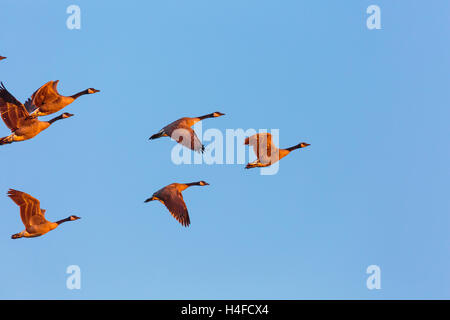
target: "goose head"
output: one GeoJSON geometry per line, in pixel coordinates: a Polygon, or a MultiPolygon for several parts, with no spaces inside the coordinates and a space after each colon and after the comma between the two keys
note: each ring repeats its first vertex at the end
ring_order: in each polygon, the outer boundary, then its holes
{"type": "Polygon", "coordinates": [[[301,142],[299,146],[301,147],[299,148],[303,148],[309,146],[311,145],[305,142],[301,142]]]}
{"type": "Polygon", "coordinates": [[[224,113],[219,112],[215,112],[211,115],[214,117],[219,117],[225,115],[224,113]]]}
{"type": "Polygon", "coordinates": [[[204,181],[200,181],[198,184],[201,186],[205,186],[210,184],[204,181]]]}
{"type": "Polygon", "coordinates": [[[93,88],[88,88],[87,90],[87,94],[93,94],[101,91],[93,88]]]}
{"type": "Polygon", "coordinates": [[[80,219],[81,219],[81,218],[75,215],[71,215],[69,218],[70,221],[74,221],[80,219]]]}
{"type": "Polygon", "coordinates": [[[0,60],[6,59],[6,57],[0,56],[0,60]]]}
{"type": "Polygon", "coordinates": [[[75,114],[67,113],[68,112],[64,113],[61,115],[61,118],[65,119],[68,118],[75,116],[73,115],[75,114]]]}

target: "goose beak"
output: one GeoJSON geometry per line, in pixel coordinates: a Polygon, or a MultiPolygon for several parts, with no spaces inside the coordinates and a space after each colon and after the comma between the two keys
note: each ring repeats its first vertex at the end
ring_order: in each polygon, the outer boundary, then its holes
{"type": "Polygon", "coordinates": [[[145,200],[144,203],[148,203],[148,202],[156,200],[156,199],[153,195],[152,197],[145,200]]]}

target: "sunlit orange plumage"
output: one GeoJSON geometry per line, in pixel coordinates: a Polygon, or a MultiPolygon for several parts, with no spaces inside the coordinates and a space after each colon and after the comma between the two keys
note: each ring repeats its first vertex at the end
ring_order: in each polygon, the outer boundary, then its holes
{"type": "Polygon", "coordinates": [[[0,89],[0,112],[3,120],[7,127],[11,130],[12,134],[6,137],[0,138],[0,145],[16,142],[28,140],[34,137],[46,129],[56,121],[74,116],[71,114],[65,113],[48,121],[42,121],[29,117],[29,114],[24,105],[18,101],[15,97],[11,95],[1,82],[0,89]]]}
{"type": "Polygon", "coordinates": [[[191,186],[205,186],[209,184],[204,181],[198,181],[200,182],[186,183],[173,183],[157,191],[153,194],[151,198],[148,198],[145,202],[157,200],[164,204],[175,219],[184,226],[186,227],[190,225],[190,220],[187,208],[182,195],[182,191],[186,189],[191,186]]]}
{"type": "Polygon", "coordinates": [[[246,138],[244,142],[245,145],[253,146],[254,151],[257,157],[255,161],[247,164],[246,169],[258,167],[266,167],[271,165],[277,162],[281,159],[286,156],[292,151],[296,149],[303,148],[309,146],[310,144],[303,142],[290,148],[282,149],[277,148],[273,143],[272,139],[272,135],[269,133],[259,133],[252,136],[246,138]]]}
{"type": "Polygon", "coordinates": [[[203,116],[191,118],[187,117],[182,118],[175,121],[171,123],[163,128],[157,133],[153,135],[149,138],[151,140],[167,136],[173,139],[184,146],[190,149],[199,152],[204,152],[204,147],[194,131],[191,127],[198,122],[205,119],[223,116],[224,114],[220,112],[215,112],[203,116]]]}
{"type": "Polygon", "coordinates": [[[57,87],[59,80],[55,81],[50,81],[45,84],[33,93],[30,99],[25,102],[25,107],[32,117],[36,117],[49,115],[57,112],[64,108],[73,102],[82,95],[95,93],[100,91],[95,89],[91,88],[81,91],[71,96],[63,96],[58,93],[57,87]]]}
{"type": "Polygon", "coordinates": [[[21,219],[25,227],[25,230],[19,233],[12,235],[12,239],[16,239],[24,237],[28,238],[41,236],[58,227],[62,223],[69,221],[74,221],[80,219],[79,217],[72,215],[65,219],[60,220],[56,222],[51,222],[45,219],[45,210],[40,208],[40,201],[26,193],[12,189],[8,190],[8,196],[19,206],[21,219]]]}

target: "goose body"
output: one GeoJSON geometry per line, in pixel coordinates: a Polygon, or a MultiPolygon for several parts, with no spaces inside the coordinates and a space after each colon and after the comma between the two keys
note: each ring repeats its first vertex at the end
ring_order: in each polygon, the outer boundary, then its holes
{"type": "Polygon", "coordinates": [[[24,237],[29,238],[41,236],[56,228],[61,224],[68,221],[74,221],[80,219],[79,217],[72,215],[65,219],[54,222],[46,221],[45,214],[45,210],[40,208],[40,201],[26,193],[12,189],[8,190],[8,196],[20,207],[20,216],[25,228],[24,230],[11,236],[12,239],[16,239],[24,237]]]}
{"type": "Polygon", "coordinates": [[[201,152],[205,149],[198,137],[192,128],[193,125],[202,120],[209,118],[219,117],[225,114],[218,112],[213,113],[198,117],[184,117],[173,122],[163,128],[157,133],[151,136],[148,140],[151,140],[163,137],[170,137],[177,142],[190,149],[194,151],[201,152]]]}
{"type": "Polygon", "coordinates": [[[279,149],[273,144],[272,137],[271,133],[259,133],[246,138],[244,144],[246,145],[253,146],[253,149],[257,157],[255,161],[247,164],[246,169],[258,167],[266,167],[271,165],[277,162],[281,159],[288,155],[291,151],[309,146],[310,144],[303,142],[299,144],[289,148],[285,149],[279,149]]]}
{"type": "Polygon", "coordinates": [[[186,189],[191,186],[205,186],[209,184],[204,181],[198,181],[200,182],[186,183],[173,183],[155,192],[152,197],[145,200],[145,203],[152,201],[157,200],[164,204],[174,218],[182,225],[186,227],[190,225],[190,220],[187,208],[182,195],[182,191],[186,189]]]}
{"type": "Polygon", "coordinates": [[[58,93],[57,87],[59,80],[55,81],[50,81],[45,84],[33,93],[30,99],[26,100],[25,107],[32,117],[37,117],[49,115],[57,112],[64,108],[73,102],[82,95],[95,93],[100,91],[95,89],[91,88],[82,91],[71,96],[63,96],[58,93]]]}
{"type": "Polygon", "coordinates": [[[0,138],[0,145],[16,142],[28,140],[34,137],[46,129],[56,121],[74,116],[71,114],[65,113],[48,121],[40,121],[35,118],[31,118],[24,105],[11,95],[6,89],[2,83],[0,86],[0,110],[1,116],[5,124],[12,132],[10,136],[0,138]]]}

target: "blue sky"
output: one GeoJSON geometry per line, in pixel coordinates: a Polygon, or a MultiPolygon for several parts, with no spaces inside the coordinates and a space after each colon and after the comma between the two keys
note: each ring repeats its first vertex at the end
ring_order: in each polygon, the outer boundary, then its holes
{"type": "MultiPolygon", "coordinates": [[[[0,62],[0,79],[21,102],[47,81],[60,79],[59,93],[69,95],[92,86],[102,92],[81,98],[65,110],[77,116],[58,123],[32,140],[1,147],[0,210],[2,217],[0,228],[0,298],[7,299],[342,299],[450,299],[449,218],[449,162],[450,72],[448,30],[450,4],[446,1],[257,1],[131,1],[116,3],[101,1],[3,1],[0,13],[0,54],[9,58],[0,62]],[[174,165],[169,155],[174,145],[168,138],[149,142],[147,138],[168,123],[183,116],[197,116],[216,111],[225,112],[225,117],[205,120],[202,129],[279,128],[281,148],[307,141],[312,145],[283,159],[277,175],[263,176],[256,170],[244,170],[242,165],[174,165]],[[23,230],[17,206],[5,195],[9,187],[24,191],[40,199],[49,220],[57,220],[74,213],[83,219],[65,224],[41,238],[11,241],[10,235],[23,230]],[[152,193],[168,183],[204,180],[212,185],[184,191],[192,222],[191,228],[182,228],[160,203],[142,203],[152,193]],[[70,264],[81,267],[82,290],[67,290],[65,270],[70,264]],[[381,267],[381,290],[367,290],[365,269],[373,263],[381,267]],[[382,30],[366,29],[366,8],[372,4],[380,5],[382,30]],[[81,7],[81,30],[68,30],[66,8],[73,3],[81,7]]],[[[0,125],[0,136],[9,135],[7,127],[0,125]]]]}

